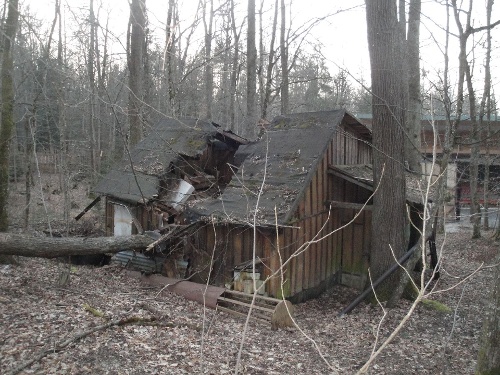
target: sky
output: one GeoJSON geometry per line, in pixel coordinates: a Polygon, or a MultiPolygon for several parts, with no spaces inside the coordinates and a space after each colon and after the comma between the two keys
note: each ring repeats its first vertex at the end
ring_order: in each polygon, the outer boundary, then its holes
{"type": "MultiPolygon", "coordinates": [[[[325,46],[321,50],[328,59],[341,66],[355,66],[354,71],[359,71],[362,66],[365,70],[369,63],[366,41],[366,30],[363,0],[350,1],[349,6],[352,10],[334,15],[323,21],[312,30],[309,41],[323,44],[325,46]],[[350,51],[350,53],[340,53],[340,51],[350,51]]],[[[292,27],[297,27],[312,19],[335,13],[345,8],[345,1],[306,0],[294,0],[292,7],[292,27]]],[[[129,9],[128,0],[95,0],[94,8],[97,13],[97,4],[104,4],[100,14],[106,14],[107,9],[111,10],[111,20],[110,27],[116,35],[124,37],[129,15],[129,9]]],[[[148,19],[152,29],[164,29],[168,4],[168,0],[145,0],[149,15],[148,19]]],[[[54,0],[45,1],[35,0],[24,0],[24,6],[29,6],[32,13],[48,20],[47,29],[53,16],[54,0]]],[[[198,0],[179,0],[180,5],[181,29],[183,24],[190,25],[198,0]]],[[[88,0],[63,0],[62,4],[70,7],[77,13],[81,10],[88,9],[88,0]]],[[[267,17],[271,18],[272,14],[271,7],[275,1],[266,0],[265,12],[267,17]]],[[[239,16],[243,19],[246,9],[246,5],[239,7],[239,16]]],[[[72,15],[66,11],[66,16],[71,20],[72,15]]],[[[257,0],[257,8],[260,2],[257,0]]]]}
{"type": "MultiPolygon", "coordinates": [[[[292,27],[298,27],[312,19],[322,17],[328,14],[333,14],[318,24],[312,31],[305,48],[312,48],[313,44],[321,45],[320,51],[325,58],[332,74],[336,73],[339,68],[346,69],[355,81],[369,82],[369,57],[366,30],[366,20],[364,0],[292,0],[292,27]]],[[[436,82],[440,80],[444,64],[442,49],[444,44],[446,21],[446,8],[438,3],[445,0],[422,0],[421,50],[421,68],[427,75],[427,80],[436,82]]],[[[128,0],[94,0],[95,12],[102,3],[101,14],[110,13],[110,28],[117,37],[124,41],[129,12],[128,0]]],[[[146,5],[149,11],[149,20],[152,30],[163,30],[166,19],[168,0],[146,0],[146,5]]],[[[54,0],[24,0],[23,6],[29,6],[32,12],[49,21],[53,16],[54,0]]],[[[198,0],[178,0],[181,20],[181,28],[187,27],[192,21],[198,0]]],[[[500,71],[500,29],[493,32],[493,47],[492,72],[500,71]]],[[[478,86],[482,88],[481,82],[483,70],[484,52],[478,48],[475,53],[474,77],[478,86]]],[[[473,21],[473,27],[485,25],[485,0],[476,0],[473,21]]],[[[86,14],[89,0],[62,0],[63,5],[72,9],[75,14],[86,14]]],[[[458,65],[458,40],[451,36],[450,68],[456,72],[458,65]]],[[[264,0],[265,17],[271,18],[274,0],[264,0]]],[[[236,17],[244,18],[246,10],[246,2],[243,0],[238,7],[236,17]]],[[[493,21],[500,19],[500,4],[494,7],[493,21]]],[[[485,42],[476,34],[470,41],[469,45],[485,42]]],[[[74,15],[66,10],[67,25],[71,25],[74,15]]],[[[115,53],[123,53],[123,45],[116,44],[114,48],[115,53]]],[[[450,21],[452,33],[457,31],[453,17],[450,21]]],[[[494,76],[494,86],[500,86],[500,76],[494,76]]],[[[157,35],[160,42],[164,34],[158,31],[157,35]]],[[[257,9],[261,3],[257,0],[257,9]]],[[[198,35],[200,43],[202,35],[198,35]]],[[[51,22],[47,21],[47,28],[51,22]]]]}

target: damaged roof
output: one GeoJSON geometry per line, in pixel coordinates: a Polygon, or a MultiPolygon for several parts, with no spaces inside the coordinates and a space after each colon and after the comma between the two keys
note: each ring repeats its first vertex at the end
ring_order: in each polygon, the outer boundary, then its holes
{"type": "Polygon", "coordinates": [[[201,155],[210,140],[223,140],[230,144],[247,143],[244,139],[229,131],[225,131],[218,125],[192,118],[167,118],[153,127],[149,135],[136,145],[130,152],[130,160],[127,156],[107,174],[102,178],[94,189],[96,193],[113,197],[125,201],[136,203],[150,200],[156,197],[159,191],[159,178],[169,171],[170,163],[183,157],[193,158],[201,155]],[[133,172],[130,165],[134,166],[133,172]]]}
{"type": "Polygon", "coordinates": [[[267,128],[263,136],[259,141],[239,147],[235,155],[237,172],[220,197],[208,200],[188,202],[190,212],[194,217],[216,215],[220,220],[239,222],[252,222],[258,202],[257,221],[260,225],[274,225],[276,220],[282,225],[290,220],[324,153],[338,126],[343,120],[359,127],[359,132],[368,136],[371,132],[343,110],[302,113],[276,117],[267,128]]]}
{"type": "MultiPolygon", "coordinates": [[[[373,169],[372,165],[363,164],[365,165],[341,165],[331,166],[330,169],[334,174],[340,177],[352,182],[369,190],[373,191],[373,169]]],[[[406,200],[413,203],[421,204],[423,203],[428,183],[420,178],[421,177],[407,171],[405,172],[406,186],[406,200]]],[[[432,186],[429,193],[429,198],[431,201],[435,194],[435,188],[432,186]]]]}

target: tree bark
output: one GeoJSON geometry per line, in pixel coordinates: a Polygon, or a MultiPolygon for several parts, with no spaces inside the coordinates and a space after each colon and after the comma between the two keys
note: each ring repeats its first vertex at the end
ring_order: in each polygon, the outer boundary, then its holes
{"type": "Polygon", "coordinates": [[[236,110],[237,92],[239,72],[239,48],[240,34],[236,26],[235,14],[234,9],[235,7],[234,0],[230,0],[231,26],[232,31],[234,40],[234,47],[232,64],[231,65],[230,86],[229,97],[230,95],[229,112],[229,123],[231,130],[238,132],[241,130],[236,126],[236,110]]]}
{"type": "MultiPolygon", "coordinates": [[[[483,94],[480,105],[479,118],[479,128],[482,129],[486,128],[485,157],[484,173],[483,194],[484,209],[483,218],[483,230],[489,230],[489,196],[490,174],[490,152],[491,120],[491,48],[491,29],[487,28],[486,45],[485,72],[483,94]],[[484,116],[488,116],[485,122],[484,116]]],[[[488,0],[486,9],[487,11],[487,26],[491,26],[491,16],[493,4],[493,0],[488,0]]]]}
{"type": "Polygon", "coordinates": [[[96,102],[95,97],[96,93],[95,70],[94,64],[96,59],[95,50],[96,21],[93,6],[94,0],[90,0],[89,7],[89,21],[90,25],[89,36],[89,44],[87,64],[87,69],[90,88],[89,103],[89,112],[88,116],[89,122],[89,129],[90,159],[92,178],[94,181],[99,170],[97,170],[96,153],[96,102]]]}
{"type": "Polygon", "coordinates": [[[493,290],[489,308],[487,309],[488,313],[484,321],[482,335],[480,341],[480,346],[476,371],[476,375],[491,375],[500,373],[500,256],[497,256],[496,260],[495,275],[493,281],[493,290]]]}
{"type": "Polygon", "coordinates": [[[471,67],[467,58],[467,42],[470,35],[478,30],[471,27],[472,6],[472,2],[469,3],[469,9],[465,12],[461,9],[459,9],[456,0],[451,1],[455,20],[458,30],[460,48],[459,57],[459,75],[457,99],[457,111],[455,124],[458,125],[463,111],[464,93],[464,83],[466,83],[469,97],[469,115],[471,122],[470,140],[472,144],[471,147],[471,155],[469,167],[470,196],[471,200],[470,208],[471,220],[473,227],[472,239],[481,237],[480,217],[480,211],[478,199],[478,187],[477,183],[479,158],[479,140],[477,119],[475,105],[475,93],[472,84],[472,76],[471,67]],[[465,27],[459,18],[462,11],[466,16],[465,27]]]}
{"type": "Polygon", "coordinates": [[[281,17],[280,38],[281,68],[282,72],[281,93],[281,115],[285,114],[289,112],[289,86],[288,53],[288,49],[286,43],[285,35],[286,27],[286,12],[285,1],[281,0],[281,17]]]}
{"type": "MultiPolygon", "coordinates": [[[[500,256],[497,255],[495,271],[493,282],[493,291],[489,309],[487,309],[488,314],[484,320],[482,335],[480,341],[480,346],[477,363],[476,374],[481,375],[500,373],[500,256]]],[[[485,65],[485,84],[483,96],[480,109],[480,120],[482,122],[486,105],[487,108],[488,122],[488,137],[489,135],[489,125],[491,106],[491,74],[490,70],[491,48],[491,35],[489,27],[487,33],[487,53],[485,65]]],[[[493,0],[488,0],[487,5],[487,25],[491,26],[491,17],[493,0]]],[[[485,180],[485,206],[487,210],[486,190],[487,185],[485,180]]],[[[485,168],[489,168],[488,162],[485,168]]],[[[486,209],[486,217],[489,215],[486,209]]]]}
{"type": "Polygon", "coordinates": [[[28,257],[34,257],[51,258],[74,255],[87,255],[109,253],[114,253],[126,250],[142,251],[154,240],[146,236],[142,235],[110,237],[86,238],[64,237],[66,238],[42,237],[35,237],[23,235],[7,233],[0,233],[0,255],[14,255],[28,257]]]}
{"type": "Polygon", "coordinates": [[[255,36],[256,38],[256,26],[255,15],[256,9],[255,4],[255,0],[248,0],[248,19],[247,42],[247,107],[245,136],[250,139],[253,139],[256,131],[257,119],[257,104],[256,100],[257,74],[256,70],[257,66],[257,54],[255,36]]]}
{"type": "Polygon", "coordinates": [[[145,0],[132,0],[131,4],[130,17],[128,51],[129,85],[129,117],[130,137],[129,142],[132,147],[142,139],[142,127],[141,112],[143,93],[143,54],[145,42],[146,12],[145,0]]]}
{"type": "Polygon", "coordinates": [[[406,42],[408,75],[408,97],[407,142],[406,159],[409,164],[409,168],[418,173],[422,172],[420,163],[422,158],[420,153],[421,137],[421,108],[420,75],[420,53],[419,36],[420,24],[421,0],[411,0],[409,5],[408,26],[407,40],[406,42]]]}
{"type": "Polygon", "coordinates": [[[275,63],[275,42],[277,25],[278,15],[278,11],[279,5],[278,0],[275,0],[275,7],[271,37],[268,60],[266,70],[265,84],[264,95],[262,103],[262,112],[261,117],[265,120],[267,116],[267,112],[271,97],[273,76],[272,75],[275,63]]]}
{"type": "Polygon", "coordinates": [[[8,230],[8,214],[7,210],[8,196],[9,170],[9,148],[14,124],[13,113],[14,109],[13,66],[12,46],[16,35],[19,14],[18,9],[18,0],[10,0],[8,3],[8,14],[5,29],[5,35],[3,38],[3,47],[1,75],[1,105],[0,148],[0,233],[8,230]]]}
{"type": "Polygon", "coordinates": [[[204,69],[205,83],[205,108],[202,117],[209,121],[212,119],[213,93],[213,65],[212,61],[213,21],[214,10],[213,7],[213,0],[206,0],[203,2],[203,20],[205,36],[205,65],[204,69]],[[209,2],[209,8],[207,12],[207,1],[209,2]]]}
{"type": "MultiPolygon", "coordinates": [[[[372,224],[371,275],[374,280],[384,273],[407,249],[407,224],[404,167],[404,133],[405,119],[403,74],[402,38],[399,28],[397,16],[397,5],[395,0],[371,0],[366,2],[367,27],[370,57],[373,100],[372,105],[373,114],[374,186],[379,186],[378,191],[374,198],[374,208],[372,224]]],[[[380,299],[387,300],[393,292],[393,285],[397,282],[399,273],[392,276],[377,289],[377,294],[380,299]]]]}
{"type": "MultiPolygon", "coordinates": [[[[18,7],[18,0],[10,0],[8,3],[8,15],[4,30],[3,43],[1,75],[1,101],[0,144],[0,232],[7,231],[9,226],[8,215],[8,207],[9,159],[10,143],[14,126],[14,98],[13,75],[13,65],[12,46],[14,42],[16,34],[19,16],[18,7]]],[[[0,256],[0,263],[15,263],[14,258],[7,256],[0,256]]]]}

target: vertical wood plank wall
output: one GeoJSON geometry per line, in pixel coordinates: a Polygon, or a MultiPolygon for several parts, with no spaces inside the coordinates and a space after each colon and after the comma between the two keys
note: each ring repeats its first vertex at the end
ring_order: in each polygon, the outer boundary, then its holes
{"type": "MultiPolygon", "coordinates": [[[[345,220],[345,212],[336,209],[330,211],[325,202],[329,200],[337,200],[354,202],[365,199],[368,193],[360,191],[358,187],[328,174],[328,165],[371,163],[371,149],[363,140],[359,140],[354,132],[343,124],[338,129],[318,162],[316,171],[304,192],[294,215],[298,219],[278,232],[278,240],[274,229],[257,228],[256,237],[256,254],[264,263],[262,268],[263,278],[267,278],[280,267],[280,261],[289,261],[284,269],[283,292],[286,298],[339,280],[343,252],[351,264],[358,264],[363,252],[348,249],[341,250],[343,246],[365,249],[369,244],[369,229],[367,225],[372,215],[361,215],[354,226],[335,232],[345,220]],[[331,233],[321,241],[313,241],[331,233]]],[[[223,284],[232,280],[234,266],[252,259],[254,236],[252,228],[231,224],[205,224],[191,237],[191,241],[200,249],[204,250],[214,258],[212,281],[217,284],[223,284]]],[[[280,297],[282,281],[279,275],[270,280],[266,286],[266,290],[271,296],[280,297]]]]}

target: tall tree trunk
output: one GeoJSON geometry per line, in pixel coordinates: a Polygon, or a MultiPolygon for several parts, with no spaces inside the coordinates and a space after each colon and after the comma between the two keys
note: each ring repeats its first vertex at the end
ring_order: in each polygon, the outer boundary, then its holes
{"type": "MultiPolygon", "coordinates": [[[[9,226],[8,213],[8,194],[9,172],[9,148],[14,126],[14,121],[13,117],[14,113],[13,62],[12,50],[16,34],[19,14],[18,9],[18,0],[10,0],[8,3],[8,14],[5,26],[5,33],[2,45],[3,48],[1,74],[1,83],[0,146],[0,232],[6,232],[9,226]]],[[[0,256],[0,263],[14,263],[14,258],[6,256],[0,256]]]]}
{"type": "Polygon", "coordinates": [[[90,159],[92,174],[92,179],[94,180],[97,174],[96,151],[96,147],[95,143],[96,135],[95,123],[96,115],[96,107],[95,98],[96,94],[95,71],[94,60],[95,62],[95,32],[96,24],[93,6],[94,0],[90,0],[89,7],[89,21],[90,25],[89,36],[89,45],[87,61],[87,70],[90,88],[89,105],[89,113],[88,117],[89,123],[90,159]]]}
{"type": "Polygon", "coordinates": [[[276,35],[278,15],[279,1],[275,0],[273,25],[269,50],[269,54],[266,71],[265,84],[264,97],[262,103],[262,114],[261,116],[264,120],[267,116],[267,110],[270,103],[272,88],[272,76],[273,70],[275,63],[275,47],[274,47],[276,35]]]}
{"type": "Polygon", "coordinates": [[[472,143],[471,150],[470,166],[469,170],[471,203],[470,207],[471,219],[473,226],[472,238],[481,238],[481,211],[479,201],[479,191],[478,187],[479,169],[480,137],[476,109],[476,98],[472,82],[472,75],[470,66],[467,62],[466,77],[469,99],[469,109],[471,121],[471,134],[470,139],[472,143]]]}
{"type": "Polygon", "coordinates": [[[205,65],[204,69],[205,81],[205,111],[201,116],[208,120],[212,119],[213,91],[213,77],[212,54],[212,46],[213,12],[213,0],[204,0],[203,7],[203,20],[205,35],[205,65]],[[208,20],[207,17],[207,1],[209,1],[208,20]]]}
{"type": "Polygon", "coordinates": [[[8,194],[9,172],[9,155],[10,143],[14,126],[13,111],[14,98],[13,77],[13,65],[12,48],[16,34],[18,22],[18,0],[10,0],[8,3],[8,14],[5,26],[5,34],[3,39],[3,43],[1,75],[1,112],[0,117],[1,121],[0,128],[0,232],[4,232],[8,230],[9,221],[8,220],[8,194]]]}
{"type": "MultiPolygon", "coordinates": [[[[479,120],[479,128],[482,129],[486,128],[485,157],[483,191],[484,206],[483,227],[484,230],[489,230],[489,203],[490,165],[490,153],[491,119],[491,39],[491,29],[487,28],[486,45],[485,70],[483,95],[480,103],[479,120]],[[486,127],[485,124],[485,115],[486,117],[486,127]]],[[[491,26],[491,16],[493,4],[493,0],[488,0],[486,8],[487,12],[487,26],[491,26]]]]}
{"type": "Polygon", "coordinates": [[[286,39],[285,35],[286,29],[286,13],[285,0],[281,0],[281,15],[280,38],[281,70],[282,74],[281,87],[281,114],[285,114],[289,112],[289,80],[288,57],[288,47],[286,43],[286,39]]]}
{"type": "Polygon", "coordinates": [[[259,102],[261,105],[261,109],[260,114],[262,111],[262,106],[264,99],[264,57],[266,53],[265,51],[263,29],[264,31],[263,20],[264,4],[264,0],[260,0],[259,17],[259,46],[258,55],[259,59],[258,68],[258,82],[259,102]]]}
{"type": "MultiPolygon", "coordinates": [[[[66,124],[64,100],[64,83],[61,79],[57,84],[57,105],[59,137],[60,141],[59,149],[60,157],[60,174],[62,182],[61,187],[64,205],[63,210],[63,216],[66,226],[65,230],[67,235],[69,232],[71,203],[70,205],[69,177],[68,146],[67,124],[66,124]]],[[[55,12],[59,22],[58,27],[59,29],[57,55],[57,66],[59,71],[64,71],[63,36],[61,10],[61,2],[56,0],[55,7],[55,12]]]]}
{"type": "Polygon", "coordinates": [[[128,107],[129,127],[130,131],[129,140],[130,147],[135,145],[142,139],[142,125],[141,111],[143,96],[143,62],[144,58],[143,54],[145,45],[146,9],[145,0],[132,0],[131,5],[127,47],[129,76],[129,102],[128,107]]]}
{"type": "Polygon", "coordinates": [[[496,266],[494,270],[493,289],[489,305],[486,309],[487,313],[483,324],[483,328],[480,340],[480,345],[476,370],[476,375],[491,375],[500,373],[500,256],[497,256],[496,261],[496,266]]]}
{"type": "Polygon", "coordinates": [[[465,12],[467,20],[465,26],[461,23],[460,16],[462,10],[458,8],[457,1],[451,0],[455,19],[459,34],[459,43],[460,47],[459,56],[459,69],[456,118],[455,125],[458,125],[463,112],[464,92],[464,84],[467,84],[467,88],[469,97],[469,103],[470,107],[469,112],[472,125],[470,134],[471,148],[471,155],[469,167],[470,191],[471,202],[470,207],[471,219],[473,226],[473,231],[472,238],[478,238],[481,236],[480,227],[480,215],[478,199],[477,186],[479,155],[478,132],[477,118],[475,108],[475,93],[472,84],[472,74],[470,65],[467,59],[467,44],[468,38],[474,31],[471,25],[472,6],[473,2],[469,2],[469,9],[465,12]]]}
{"type": "Polygon", "coordinates": [[[219,89],[219,94],[221,102],[220,119],[221,123],[227,128],[229,124],[229,110],[231,98],[229,94],[230,90],[230,78],[231,74],[230,69],[232,50],[231,46],[232,42],[231,17],[230,1],[225,4],[223,24],[224,36],[224,53],[221,77],[221,83],[219,89]]]}
{"type": "Polygon", "coordinates": [[[245,136],[250,139],[254,138],[256,132],[257,118],[256,88],[257,80],[257,54],[255,38],[256,36],[256,31],[255,12],[256,14],[255,0],[248,0],[248,17],[247,40],[247,107],[245,136]]]}
{"type": "Polygon", "coordinates": [[[407,135],[408,139],[406,153],[406,160],[408,161],[410,170],[421,173],[421,156],[420,152],[421,138],[421,103],[420,80],[420,47],[419,40],[421,4],[421,0],[411,0],[409,5],[408,24],[407,42],[406,44],[407,48],[408,86],[408,100],[407,123],[407,135]]]}
{"type": "MultiPolygon", "coordinates": [[[[404,164],[404,130],[405,122],[403,71],[402,40],[398,24],[396,0],[366,0],[367,27],[371,68],[372,92],[374,168],[374,186],[379,186],[378,191],[374,197],[374,206],[372,224],[371,276],[375,279],[387,270],[394,262],[394,258],[399,258],[407,249],[406,233],[407,227],[404,164]]],[[[398,275],[394,275],[376,291],[379,298],[386,300],[391,296],[393,283],[397,281],[398,275]]]]}
{"type": "MultiPolygon", "coordinates": [[[[446,119],[446,127],[444,137],[442,156],[439,164],[441,176],[446,176],[446,172],[451,154],[455,146],[455,137],[457,122],[451,118],[452,114],[452,105],[449,78],[449,50],[450,28],[450,11],[449,0],[446,0],[446,30],[444,52],[443,89],[443,102],[446,119]]],[[[433,214],[438,217],[437,224],[437,228],[440,232],[444,232],[444,216],[443,205],[446,194],[447,183],[447,179],[443,177],[438,179],[437,187],[436,208],[433,214]]],[[[462,91],[463,89],[463,80],[462,82],[462,91]]]]}
{"type": "Polygon", "coordinates": [[[174,49],[175,29],[174,22],[175,0],[169,0],[166,25],[165,46],[163,59],[162,72],[164,72],[164,77],[159,81],[164,84],[165,89],[162,91],[160,87],[159,94],[159,109],[161,112],[164,108],[166,114],[170,115],[172,114],[174,94],[173,79],[173,68],[174,58],[173,53],[174,49]]]}
{"type": "Polygon", "coordinates": [[[236,26],[235,14],[234,9],[235,7],[234,0],[230,0],[231,25],[233,36],[233,45],[234,47],[232,64],[231,65],[230,88],[229,97],[230,95],[229,115],[230,129],[236,132],[240,131],[239,130],[236,123],[236,111],[235,111],[237,99],[237,92],[239,72],[239,51],[240,33],[236,26]]]}
{"type": "Polygon", "coordinates": [[[32,158],[33,154],[33,146],[31,135],[31,123],[34,118],[33,116],[26,116],[26,119],[24,120],[25,142],[25,166],[26,170],[25,175],[25,204],[23,216],[24,216],[23,228],[26,232],[29,228],[30,208],[31,204],[31,188],[33,184],[32,164],[33,162],[32,158]]]}
{"type": "MultiPolygon", "coordinates": [[[[404,88],[407,92],[403,100],[407,107],[406,116],[407,114],[405,145],[405,159],[408,164],[409,169],[415,172],[420,176],[421,170],[420,162],[421,158],[419,146],[420,142],[421,116],[419,56],[419,34],[420,18],[421,0],[411,0],[408,19],[408,31],[406,34],[405,9],[405,0],[400,0],[399,7],[399,18],[401,38],[405,41],[403,51],[405,54],[405,59],[404,66],[406,67],[404,77],[405,83],[404,88]]],[[[409,281],[410,275],[416,264],[421,259],[422,249],[419,250],[410,259],[405,267],[410,272],[401,272],[401,278],[391,297],[387,303],[387,307],[395,307],[402,295],[409,281]]],[[[418,227],[418,223],[410,223],[410,227],[414,225],[418,227]]],[[[410,247],[415,244],[409,244],[410,247]]]]}

